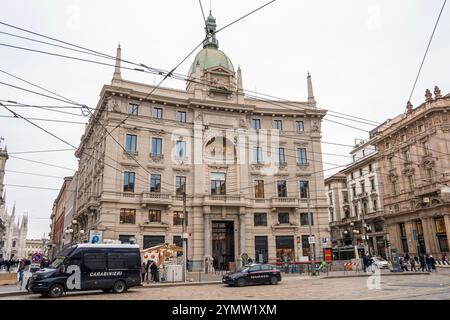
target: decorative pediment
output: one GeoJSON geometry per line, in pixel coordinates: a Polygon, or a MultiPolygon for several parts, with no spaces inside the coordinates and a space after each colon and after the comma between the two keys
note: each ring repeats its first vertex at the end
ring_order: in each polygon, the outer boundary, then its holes
{"type": "Polygon", "coordinates": [[[156,172],[160,172],[165,170],[165,166],[161,166],[148,164],[147,167],[149,169],[156,172]]]}
{"type": "Polygon", "coordinates": [[[155,130],[151,129],[149,130],[151,134],[151,135],[156,136],[160,136],[158,137],[164,136],[166,132],[164,131],[166,130],[155,130]]]}

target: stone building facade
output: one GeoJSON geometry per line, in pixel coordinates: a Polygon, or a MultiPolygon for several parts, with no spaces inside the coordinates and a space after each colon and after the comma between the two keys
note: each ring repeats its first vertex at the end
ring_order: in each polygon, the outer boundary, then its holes
{"type": "Polygon", "coordinates": [[[43,254],[45,253],[45,249],[44,242],[42,239],[28,239],[26,240],[25,251],[25,257],[27,258],[31,258],[34,253],[39,253],[43,254]]]}
{"type": "Polygon", "coordinates": [[[379,151],[379,161],[384,193],[384,199],[385,217],[388,227],[391,246],[402,253],[428,253],[440,258],[441,254],[449,254],[450,241],[449,237],[450,227],[450,196],[449,192],[450,172],[450,95],[442,96],[439,87],[435,87],[434,97],[428,89],[425,95],[426,101],[415,109],[409,101],[405,112],[379,126],[371,133],[379,151]]]}
{"type": "Polygon", "coordinates": [[[384,224],[382,194],[382,185],[379,174],[377,158],[378,153],[371,139],[365,141],[357,140],[350,154],[352,161],[347,167],[337,174],[328,178],[325,182],[328,193],[328,202],[334,214],[330,220],[330,226],[335,252],[340,258],[345,259],[354,256],[356,246],[359,254],[368,252],[372,255],[387,257],[386,243],[387,237],[387,230],[384,224]]]}
{"type": "Polygon", "coordinates": [[[217,267],[226,268],[230,262],[239,264],[244,252],[257,261],[299,260],[309,255],[307,215],[307,197],[311,197],[311,210],[313,214],[313,233],[317,240],[316,257],[323,255],[320,239],[329,238],[321,153],[321,120],[327,112],[317,107],[313,94],[311,76],[307,77],[308,101],[290,101],[288,108],[281,101],[252,99],[244,94],[241,68],[235,70],[231,60],[219,48],[215,33],[215,19],[210,15],[207,20],[208,28],[203,48],[196,56],[190,70],[186,90],[179,90],[139,83],[122,79],[120,69],[121,48],[117,50],[116,68],[111,84],[103,87],[97,107],[87,126],[76,155],[79,159],[76,220],[80,230],[86,234],[91,230],[102,231],[104,240],[120,240],[125,243],[133,237],[143,249],[162,243],[173,243],[181,245],[183,214],[183,191],[187,194],[187,248],[190,267],[194,270],[202,270],[206,258],[214,257],[217,267]],[[105,133],[107,127],[110,135],[105,133]]]}

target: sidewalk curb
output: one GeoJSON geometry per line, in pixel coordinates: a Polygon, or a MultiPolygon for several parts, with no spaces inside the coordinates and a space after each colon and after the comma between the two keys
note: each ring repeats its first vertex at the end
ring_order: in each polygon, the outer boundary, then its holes
{"type": "Polygon", "coordinates": [[[3,297],[16,296],[25,295],[29,295],[33,293],[29,293],[26,291],[12,291],[10,292],[0,292],[0,300],[3,297]]]}
{"type": "MultiPolygon", "coordinates": [[[[327,276],[320,278],[323,279],[331,279],[348,278],[365,277],[369,277],[375,275],[375,273],[371,273],[369,274],[357,274],[351,275],[331,276],[327,276]]],[[[419,275],[430,275],[430,273],[428,272],[405,273],[400,272],[393,272],[389,273],[381,273],[380,276],[400,276],[419,275]]]]}

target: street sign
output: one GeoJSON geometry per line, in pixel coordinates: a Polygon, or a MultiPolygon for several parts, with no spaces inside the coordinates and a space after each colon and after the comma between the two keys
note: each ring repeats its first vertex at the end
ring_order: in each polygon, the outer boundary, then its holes
{"type": "Polygon", "coordinates": [[[315,238],[313,235],[312,237],[308,237],[308,240],[309,244],[315,244],[315,238]]]}
{"type": "Polygon", "coordinates": [[[42,261],[43,257],[43,255],[39,253],[34,253],[32,256],[32,262],[35,263],[40,263],[42,261]]]}
{"type": "Polygon", "coordinates": [[[102,231],[94,230],[90,230],[89,237],[89,243],[102,243],[102,237],[103,233],[102,231]]]}

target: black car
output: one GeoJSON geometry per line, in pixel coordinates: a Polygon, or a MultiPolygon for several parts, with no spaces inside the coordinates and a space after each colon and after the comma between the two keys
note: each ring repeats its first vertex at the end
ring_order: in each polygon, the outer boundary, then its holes
{"type": "Polygon", "coordinates": [[[281,272],[275,267],[271,265],[265,264],[252,264],[241,268],[235,272],[224,275],[222,282],[231,286],[237,286],[241,287],[250,284],[272,284],[274,285],[281,281],[281,272]]]}
{"type": "Polygon", "coordinates": [[[130,287],[141,285],[141,277],[140,273],[141,265],[141,260],[139,246],[122,244],[117,245],[109,244],[79,244],[71,247],[62,252],[53,262],[49,267],[35,272],[28,281],[27,289],[35,293],[40,293],[45,296],[56,297],[60,297],[64,292],[80,290],[102,290],[106,292],[124,293],[130,287]]]}

